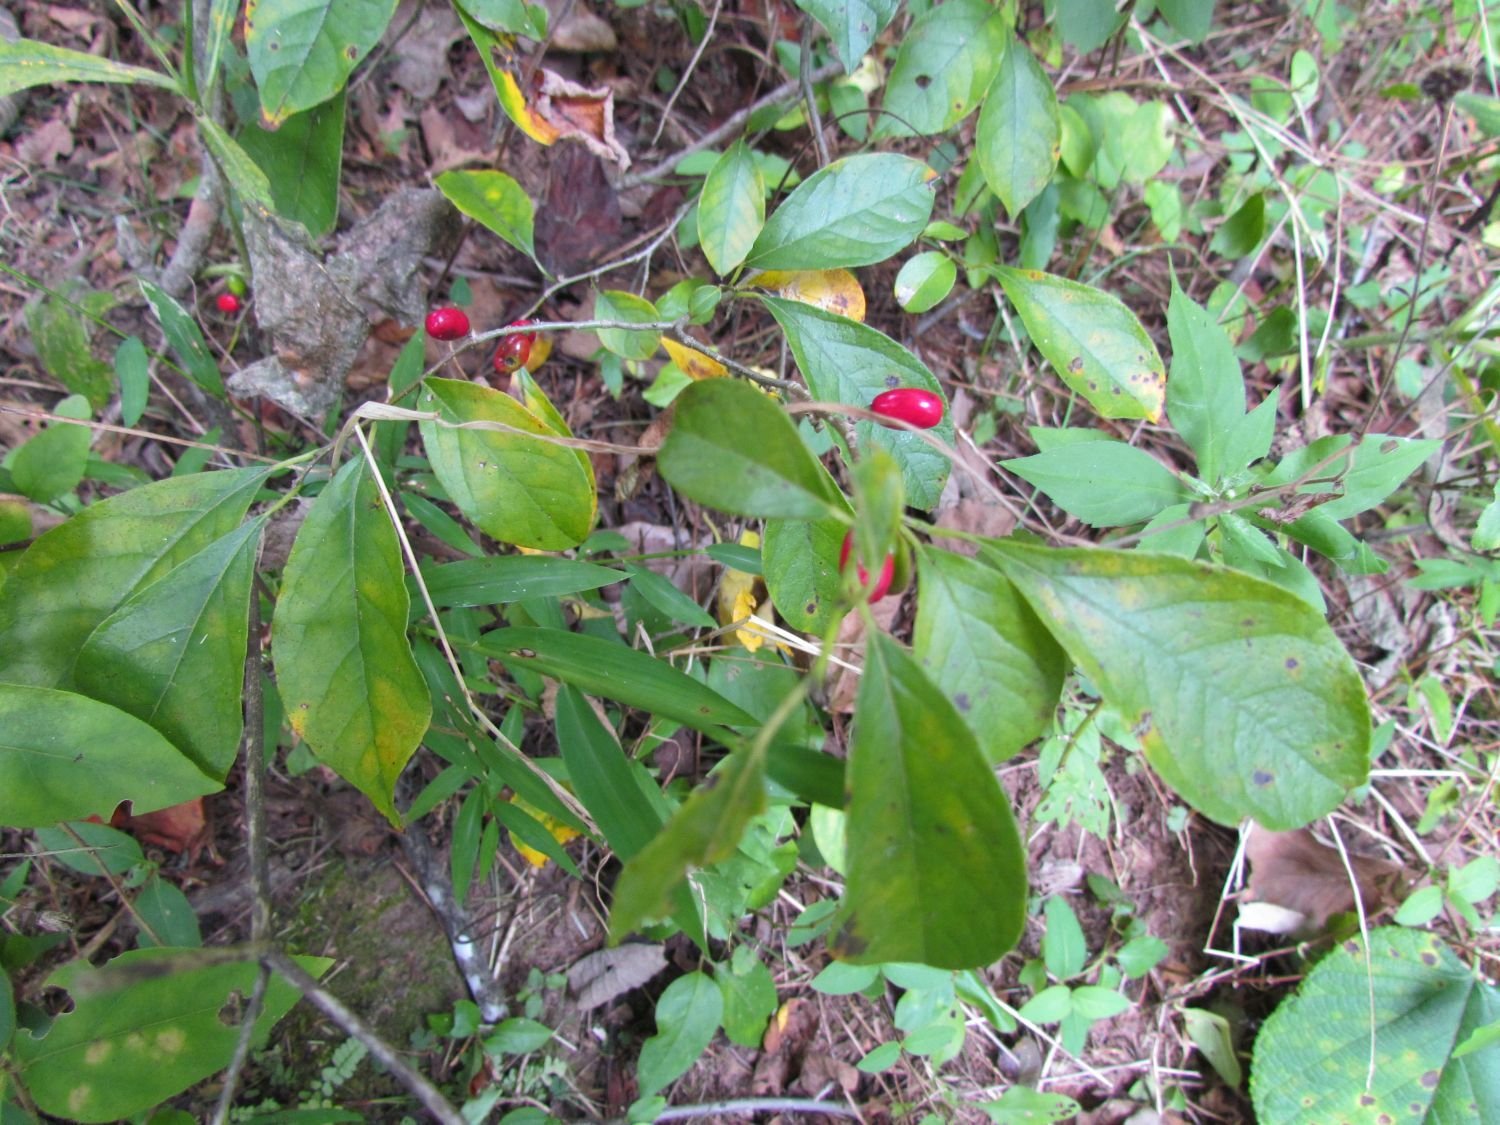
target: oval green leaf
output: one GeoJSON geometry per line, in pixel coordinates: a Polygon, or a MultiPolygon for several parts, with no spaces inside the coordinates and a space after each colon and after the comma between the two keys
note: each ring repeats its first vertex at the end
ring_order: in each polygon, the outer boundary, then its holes
{"type": "Polygon", "coordinates": [[[162,809],[220,789],[219,783],[202,772],[158,732],[127,713],[88,697],[51,689],[0,683],[0,824],[17,828],[37,828],[92,815],[108,816],[121,801],[131,800],[137,814],[162,809]]]}
{"type": "Polygon", "coordinates": [[[1246,574],[1175,556],[1100,549],[1051,550],[1009,541],[988,544],[981,556],[1008,576],[1070,656],[1135,733],[1155,771],[1192,806],[1215,821],[1233,826],[1248,816],[1275,830],[1293,830],[1333,810],[1367,776],[1370,721],[1364,685],[1354,664],[1322,616],[1294,594],[1246,574]]]}
{"type": "Polygon", "coordinates": [[[838,568],[838,557],[847,525],[836,517],[814,521],[773,519],[766,522],[762,550],[762,568],[772,602],[784,620],[793,628],[821,635],[832,622],[841,605],[842,577],[838,568]]]}
{"type": "Polygon", "coordinates": [[[131,714],[159,730],[206,773],[222,780],[236,758],[243,724],[242,695],[248,632],[248,606],[262,522],[256,519],[204,548],[158,581],[129,598],[93,632],[78,657],[73,675],[80,689],[131,714]]]}
{"type": "Polygon", "coordinates": [[[950,0],[923,13],[904,36],[888,80],[883,108],[887,111],[873,133],[877,137],[928,135],[948,131],[970,113],[988,89],[1010,33],[1000,11],[983,0],[950,0]]]}
{"type": "Polygon", "coordinates": [[[987,182],[1011,215],[1015,216],[1042,191],[1052,177],[1060,156],[1061,126],[1055,90],[1029,49],[1013,34],[1006,43],[976,126],[976,155],[987,182]]]}
{"type": "Polygon", "coordinates": [[[1094,527],[1113,527],[1145,522],[1171,506],[1190,500],[1193,496],[1175,474],[1145,451],[1115,440],[1097,440],[1058,445],[1033,456],[1004,460],[1001,465],[1041,490],[1067,513],[1094,527]]]}
{"type": "Polygon", "coordinates": [[[508,396],[491,388],[456,380],[428,379],[423,387],[418,408],[438,413],[443,422],[425,420],[419,425],[434,473],[454,503],[478,528],[500,541],[545,550],[562,550],[581,543],[592,527],[597,499],[592,476],[573,449],[546,439],[557,435],[549,425],[508,396]],[[504,432],[454,427],[451,423],[494,422],[522,432],[504,432]]]}
{"type": "Polygon", "coordinates": [[[1159,421],[1165,396],[1166,370],[1152,340],[1134,314],[1118,299],[1098,289],[1049,274],[1006,267],[991,267],[1036,345],[1064,381],[1105,417],[1159,421]]]}
{"type": "MultiPolygon", "coordinates": [[[[91,427],[63,422],[53,422],[14,450],[9,466],[14,488],[22,494],[40,503],[48,503],[70,492],[82,480],[85,473],[92,436],[91,427]]],[[[53,408],[53,413],[61,417],[89,420],[92,412],[86,397],[74,394],[64,399],[53,408]]]]}
{"type": "MultiPolygon", "coordinates": [[[[594,315],[599,320],[629,323],[660,323],[660,314],[650,301],[626,291],[611,290],[600,292],[596,297],[594,315]]],[[[659,346],[660,336],[659,330],[638,331],[616,328],[598,329],[599,339],[605,348],[624,359],[633,360],[646,360],[654,356],[659,346]]]]}
{"type": "Polygon", "coordinates": [[[137,589],[142,589],[239,525],[266,474],[259,468],[194,474],[143,486],[97,503],[43,535],[24,553],[0,591],[0,650],[5,680],[39,686],[70,687],[74,661],[92,631],[137,589]]]}
{"type": "MultiPolygon", "coordinates": [[[[815,399],[867,408],[878,393],[897,387],[920,387],[944,397],[941,386],[925,365],[899,344],[870,327],[801,302],[766,296],[761,297],[785,333],[798,365],[815,399]]],[[[947,458],[927,444],[922,434],[861,421],[855,428],[859,442],[884,448],[899,463],[910,504],[928,510],[937,504],[951,467],[947,458]]],[[[924,433],[950,447],[955,439],[951,419],[946,412],[940,424],[924,433]]]]}
{"type": "Polygon", "coordinates": [[[853,72],[881,32],[890,22],[898,10],[900,0],[795,0],[798,7],[816,18],[830,34],[840,59],[844,62],[846,71],[853,72]]]}
{"type": "Polygon", "coordinates": [[[709,1045],[719,1027],[723,1009],[723,998],[718,986],[704,973],[694,971],[672,982],[657,1001],[655,1012],[657,1033],[642,1045],[638,1065],[639,1094],[643,1098],[651,1096],[685,1073],[709,1045]]]}
{"type": "Polygon", "coordinates": [[[847,879],[841,918],[830,946],[837,957],[857,963],[916,962],[940,968],[978,968],[992,963],[1016,944],[1024,925],[1027,894],[1026,855],[1005,793],[953,705],[898,643],[879,631],[871,631],[857,698],[848,768],[849,800],[846,823],[847,879]]]}
{"type": "Polygon", "coordinates": [[[301,527],[287,562],[273,622],[272,649],[279,690],[290,725],[319,758],[361,791],[395,824],[401,823],[393,802],[394,784],[428,728],[432,701],[406,636],[409,606],[398,541],[374,480],[362,458],[346,463],[315,501],[301,527]]]}
{"type": "Polygon", "coordinates": [[[349,75],[379,41],[395,12],[396,0],[258,0],[246,22],[246,49],[260,98],[262,120],[272,129],[292,115],[325,102],[343,89],[349,75]]]}
{"type": "Polygon", "coordinates": [[[934,202],[936,173],[922,162],[896,154],[880,153],[857,155],[836,161],[798,186],[768,220],[744,264],[762,270],[814,270],[875,264],[897,253],[913,242],[928,222],[934,202]]]}
{"type": "Polygon", "coordinates": [[[726,378],[694,382],[678,396],[673,426],[657,457],[661,476],[683,495],[720,510],[753,517],[821,518],[835,510],[836,489],[797,433],[796,427],[780,406],[751,385],[726,378]]]}
{"type": "Polygon", "coordinates": [[[1008,580],[996,570],[970,558],[939,549],[922,549],[917,553],[919,593],[913,644],[914,655],[955,706],[991,764],[1007,759],[1045,732],[1053,720],[1068,666],[1063,651],[1008,580]]]}
{"type": "Polygon", "coordinates": [[[904,263],[894,282],[894,296],[905,311],[916,314],[930,310],[948,295],[957,279],[957,266],[949,256],[939,251],[926,251],[916,255],[904,263]]]}
{"type": "Polygon", "coordinates": [[[716,162],[706,178],[698,203],[697,218],[700,245],[711,266],[721,275],[728,273],[743,262],[764,225],[766,187],[764,177],[748,146],[741,140],[732,145],[716,162]]]}
{"type": "Polygon", "coordinates": [[[502,172],[490,170],[476,171],[447,171],[434,179],[434,184],[459,211],[473,219],[511,245],[534,259],[534,204],[514,178],[502,172]]]}

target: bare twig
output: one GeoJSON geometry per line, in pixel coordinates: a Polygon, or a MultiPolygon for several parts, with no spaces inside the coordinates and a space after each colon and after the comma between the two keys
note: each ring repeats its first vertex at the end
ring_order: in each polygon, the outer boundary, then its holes
{"type": "Polygon", "coordinates": [[[723,0],[716,0],[705,30],[678,83],[662,111],[661,118],[650,142],[653,147],[659,141],[677,100],[688,85],[689,80],[711,39],[723,5],[723,0]]]}
{"type": "Polygon", "coordinates": [[[831,161],[829,147],[823,132],[823,125],[817,105],[813,82],[811,77],[812,49],[812,35],[805,19],[802,35],[799,72],[802,97],[820,168],[826,167],[831,161]]]}
{"type": "MultiPolygon", "coordinates": [[[[677,164],[686,157],[717,144],[738,132],[755,113],[798,97],[803,89],[801,79],[785,83],[761,98],[727,118],[723,124],[681,149],[669,158],[633,174],[623,177],[619,184],[621,190],[653,181],[671,173],[677,164]]],[[[807,80],[812,83],[824,81],[845,71],[841,63],[833,62],[815,70],[807,80]]]]}
{"type": "Polygon", "coordinates": [[[379,1062],[417,1099],[430,1115],[444,1125],[468,1125],[463,1116],[458,1113],[431,1082],[407,1063],[371,1028],[358,1016],[346,1007],[288,955],[279,949],[263,954],[263,963],[281,976],[346,1033],[363,1044],[372,1056],[379,1062]]]}

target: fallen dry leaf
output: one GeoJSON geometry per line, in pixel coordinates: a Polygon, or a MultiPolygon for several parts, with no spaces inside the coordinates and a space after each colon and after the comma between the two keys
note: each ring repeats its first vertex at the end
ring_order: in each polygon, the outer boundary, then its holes
{"type": "Polygon", "coordinates": [[[663,945],[632,943],[593,952],[581,958],[570,967],[567,974],[570,988],[574,991],[579,1009],[584,1012],[598,1007],[645,983],[666,967],[666,954],[663,945]]]}
{"type": "Polygon", "coordinates": [[[578,139],[597,156],[615,162],[622,171],[630,166],[630,157],[616,137],[614,122],[614,92],[608,86],[586,87],[547,69],[540,69],[533,80],[532,111],[554,133],[555,139],[578,139]]]}
{"type": "MultiPolygon", "coordinates": [[[[1267,904],[1302,915],[1307,929],[1321,932],[1332,915],[1355,910],[1355,898],[1344,859],[1337,849],[1319,842],[1308,829],[1282,833],[1253,827],[1246,845],[1246,855],[1252,869],[1247,896],[1251,903],[1267,904]]],[[[1386,860],[1349,853],[1348,860],[1358,882],[1360,903],[1367,915],[1373,915],[1403,895],[1406,880],[1401,865],[1386,860]]]]}

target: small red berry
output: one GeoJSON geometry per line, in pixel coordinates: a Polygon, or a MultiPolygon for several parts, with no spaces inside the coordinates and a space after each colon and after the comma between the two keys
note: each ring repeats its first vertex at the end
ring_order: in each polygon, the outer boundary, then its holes
{"type": "Polygon", "coordinates": [[[470,320],[463,310],[453,307],[438,307],[429,312],[425,323],[426,331],[429,337],[442,341],[450,341],[460,339],[470,333],[470,320]]]}
{"type": "MultiPolygon", "coordinates": [[[[894,576],[894,555],[887,554],[878,580],[868,597],[867,601],[872,604],[882,599],[890,589],[894,576]]],[[[839,567],[841,572],[845,569],[853,549],[854,532],[851,530],[846,533],[840,552],[839,567]]],[[[860,562],[857,566],[857,576],[862,587],[868,585],[869,579],[868,571],[860,562]]]]}
{"type": "Polygon", "coordinates": [[[240,312],[242,308],[242,303],[239,297],[232,293],[226,292],[218,295],[215,302],[217,310],[226,315],[234,315],[240,312]]]}
{"type": "MultiPolygon", "coordinates": [[[[536,332],[520,332],[501,337],[494,358],[494,366],[497,374],[508,375],[528,365],[537,336],[536,332]]],[[[528,326],[534,322],[523,319],[512,322],[508,327],[514,328],[528,326]]]]}
{"type": "Polygon", "coordinates": [[[869,408],[872,413],[906,423],[919,429],[930,429],[941,423],[944,413],[944,403],[939,395],[921,388],[903,387],[882,392],[873,399],[869,408]]]}

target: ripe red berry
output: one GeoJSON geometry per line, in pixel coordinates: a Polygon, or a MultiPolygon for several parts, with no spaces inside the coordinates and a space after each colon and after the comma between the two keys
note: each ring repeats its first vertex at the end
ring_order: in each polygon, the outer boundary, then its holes
{"type": "MultiPolygon", "coordinates": [[[[497,373],[507,376],[528,364],[537,336],[536,332],[521,332],[501,337],[494,358],[494,366],[497,373]]],[[[532,321],[523,319],[512,322],[508,327],[522,327],[530,325],[532,321]]]]}
{"type": "MultiPolygon", "coordinates": [[[[890,589],[894,576],[894,555],[887,554],[879,577],[867,600],[871,604],[880,601],[890,589]]],[[[846,534],[841,547],[839,565],[841,573],[846,569],[853,547],[854,532],[850,530],[846,534]]],[[[869,575],[863,563],[857,563],[857,576],[862,587],[868,585],[869,575]]]]}
{"type": "Polygon", "coordinates": [[[921,388],[903,387],[882,392],[871,401],[870,410],[875,414],[903,422],[920,429],[930,429],[939,424],[944,416],[944,403],[939,395],[921,388]]]}
{"type": "Polygon", "coordinates": [[[453,307],[440,307],[432,310],[427,316],[425,324],[427,335],[435,340],[448,341],[456,340],[470,334],[470,320],[463,310],[453,307]]]}
{"type": "Polygon", "coordinates": [[[218,295],[215,301],[217,310],[226,315],[235,315],[241,311],[242,303],[239,297],[232,293],[226,292],[218,295]]]}

